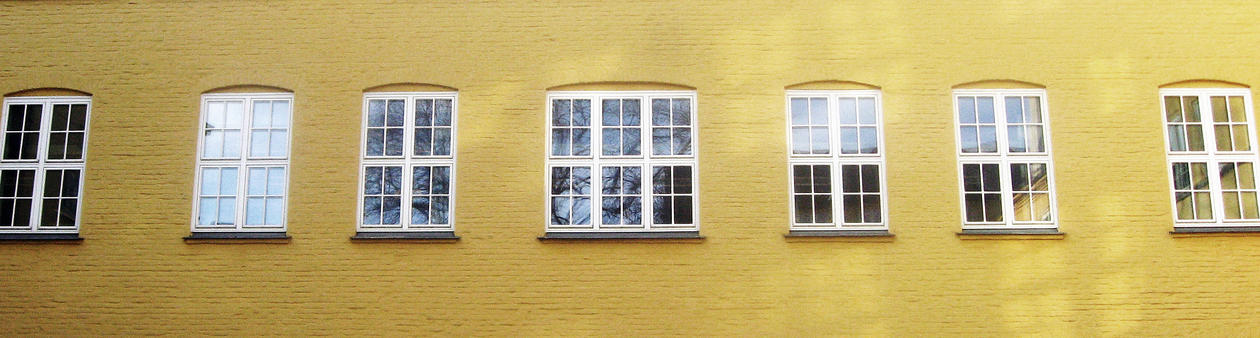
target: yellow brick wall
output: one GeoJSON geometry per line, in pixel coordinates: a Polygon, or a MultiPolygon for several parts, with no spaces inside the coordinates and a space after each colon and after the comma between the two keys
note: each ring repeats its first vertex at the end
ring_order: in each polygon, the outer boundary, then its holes
{"type": "Polygon", "coordinates": [[[0,1],[0,93],[39,87],[66,87],[94,94],[80,245],[0,244],[0,334],[362,334],[392,332],[444,335],[792,335],[796,334],[951,335],[1111,335],[1260,333],[1260,236],[1173,238],[1157,87],[1168,82],[1202,78],[1260,85],[1260,4],[1252,1],[606,1],[478,1],[378,2],[200,1],[193,3],[134,1],[0,1]],[[656,81],[697,87],[702,243],[542,243],[545,95],[548,87],[589,81],[656,81]],[[881,86],[884,96],[892,242],[788,242],[781,236],[788,230],[784,86],[816,80],[856,81],[881,86]],[[429,83],[459,88],[457,233],[464,238],[456,244],[353,243],[362,90],[399,81],[429,83]],[[1015,79],[1047,87],[1062,240],[961,240],[950,86],[985,79],[1015,79]],[[288,244],[190,245],[180,239],[189,233],[199,96],[205,90],[244,83],[291,88],[295,94],[288,244]]]}

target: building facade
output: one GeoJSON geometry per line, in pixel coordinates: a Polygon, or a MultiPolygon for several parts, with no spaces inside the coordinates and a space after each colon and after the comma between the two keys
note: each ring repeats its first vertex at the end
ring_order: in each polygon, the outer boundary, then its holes
{"type": "Polygon", "coordinates": [[[3,2],[0,9],[0,92],[4,94],[0,180],[0,332],[28,335],[115,334],[180,334],[671,335],[1113,335],[1254,334],[1259,329],[1260,211],[1256,210],[1254,85],[1260,84],[1258,5],[1247,2],[1084,2],[972,1],[932,4],[909,1],[841,2],[366,2],[3,2]]]}

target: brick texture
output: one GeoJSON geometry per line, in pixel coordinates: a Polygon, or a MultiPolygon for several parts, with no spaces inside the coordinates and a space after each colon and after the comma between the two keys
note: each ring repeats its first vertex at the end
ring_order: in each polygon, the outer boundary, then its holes
{"type": "Polygon", "coordinates": [[[1157,89],[1162,83],[1203,78],[1260,85],[1260,4],[1250,1],[637,1],[335,1],[120,1],[0,1],[0,93],[51,86],[93,93],[81,245],[0,244],[0,335],[202,334],[628,335],[1121,335],[1258,334],[1260,325],[1260,237],[1173,237],[1157,89]],[[702,243],[543,243],[535,238],[543,232],[545,88],[588,81],[656,81],[697,87],[702,243]],[[783,90],[786,85],[817,80],[859,81],[883,88],[892,242],[788,242],[783,239],[789,221],[783,90]],[[459,88],[458,244],[353,243],[362,89],[395,82],[429,83],[459,88]],[[1046,86],[1063,240],[961,240],[950,87],[985,79],[1016,79],[1046,86]],[[291,88],[295,96],[288,244],[189,245],[179,239],[189,233],[199,94],[213,88],[243,83],[291,88]]]}

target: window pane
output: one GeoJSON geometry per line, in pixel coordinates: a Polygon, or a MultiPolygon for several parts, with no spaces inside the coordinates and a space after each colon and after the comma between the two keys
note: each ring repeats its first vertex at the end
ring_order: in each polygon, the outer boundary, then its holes
{"type": "Polygon", "coordinates": [[[875,127],[860,127],[860,152],[864,154],[873,154],[878,153],[878,135],[875,127]]]}
{"type": "Polygon", "coordinates": [[[1186,143],[1185,128],[1180,125],[1170,125],[1168,128],[1168,132],[1170,151],[1187,151],[1186,143]]]}
{"type": "Polygon", "coordinates": [[[400,127],[404,125],[405,117],[405,101],[401,100],[389,100],[387,110],[387,118],[386,125],[393,127],[400,127]]]}
{"type": "Polygon", "coordinates": [[[999,164],[982,164],[981,167],[982,172],[983,190],[986,191],[1001,191],[999,168],[999,164]]]}
{"type": "Polygon", "coordinates": [[[670,128],[652,128],[652,137],[653,155],[669,155],[671,150],[670,137],[670,128]]]}
{"type": "Polygon", "coordinates": [[[693,224],[692,215],[692,196],[675,196],[673,199],[673,218],[674,216],[673,224],[693,224]]]}
{"type": "Polygon", "coordinates": [[[624,211],[625,220],[624,224],[631,224],[635,225],[642,224],[642,205],[643,201],[641,197],[628,197],[623,199],[623,203],[622,207],[624,211]]]}
{"type": "Polygon", "coordinates": [[[1215,125],[1215,135],[1217,147],[1217,151],[1233,151],[1233,143],[1231,139],[1230,126],[1228,125],[1215,125]]]}
{"type": "Polygon", "coordinates": [[[571,116],[570,112],[571,106],[571,100],[563,99],[553,100],[552,122],[552,126],[569,126],[571,122],[571,116]]]}
{"type": "Polygon", "coordinates": [[[995,123],[994,106],[993,97],[976,97],[977,122],[982,123],[995,123]]]}
{"type": "Polygon", "coordinates": [[[557,156],[569,156],[571,153],[571,144],[569,138],[570,134],[568,129],[562,128],[552,130],[552,155],[557,156]]]}
{"type": "Polygon", "coordinates": [[[1197,96],[1186,96],[1182,98],[1183,107],[1183,111],[1187,122],[1201,122],[1199,107],[1198,98],[1197,96]]]}
{"type": "Polygon", "coordinates": [[[830,152],[829,143],[829,135],[827,127],[814,127],[810,128],[812,132],[810,142],[812,145],[812,153],[817,154],[827,154],[830,152]]]}
{"type": "MultiPolygon", "coordinates": [[[[451,155],[452,133],[452,128],[435,128],[434,131],[434,141],[433,139],[434,147],[433,154],[442,156],[451,155]]],[[[588,147],[585,153],[589,155],[589,136],[584,136],[586,137],[585,141],[588,147]]],[[[582,129],[584,131],[589,134],[589,129],[582,129]]]]}
{"type": "Polygon", "coordinates": [[[1025,140],[1024,127],[1020,126],[1008,126],[1009,151],[1014,152],[1024,152],[1027,150],[1025,140]]]}
{"type": "Polygon", "coordinates": [[[809,114],[808,99],[802,98],[793,98],[791,101],[791,121],[792,125],[805,125],[809,124],[809,114]]]}
{"type": "Polygon", "coordinates": [[[273,225],[278,225],[282,224],[282,219],[284,211],[283,203],[284,199],[279,197],[271,197],[266,199],[267,204],[266,209],[266,224],[273,225]]]}
{"type": "Polygon", "coordinates": [[[246,219],[246,225],[259,225],[264,224],[266,203],[264,198],[247,198],[246,219]]]}
{"type": "Polygon", "coordinates": [[[959,121],[964,124],[971,123],[976,123],[975,104],[975,97],[959,97],[958,102],[959,121]]]}
{"type": "Polygon", "coordinates": [[[420,225],[429,223],[430,201],[430,197],[414,197],[412,200],[412,213],[410,223],[420,225]]]}
{"type": "Polygon", "coordinates": [[[833,223],[832,200],[831,195],[814,195],[814,205],[813,207],[815,215],[815,221],[818,223],[833,223]]]}
{"type": "MultiPolygon", "coordinates": [[[[573,102],[573,108],[572,115],[573,126],[590,126],[591,110],[591,101],[584,99],[575,99],[573,102]]],[[[436,124],[443,124],[441,111],[439,108],[436,124]]],[[[443,125],[449,125],[449,121],[447,123],[443,125]]]]}
{"type": "Polygon", "coordinates": [[[673,107],[673,125],[680,126],[687,126],[691,124],[691,114],[690,99],[672,99],[673,107]]]}
{"type": "Polygon", "coordinates": [[[626,99],[622,101],[622,126],[641,126],[640,108],[641,102],[637,99],[626,99]]]}
{"type": "Polygon", "coordinates": [[[813,213],[813,201],[811,195],[794,195],[795,222],[800,223],[813,223],[814,216],[813,213]]]}
{"type": "MultiPolygon", "coordinates": [[[[435,102],[435,107],[434,126],[453,126],[453,101],[449,99],[437,99],[435,102]]],[[[589,125],[589,108],[590,106],[589,101],[585,101],[585,105],[586,113],[585,118],[588,122],[584,125],[589,125]]],[[[575,106],[577,103],[575,100],[575,106]]]]}
{"type": "Polygon", "coordinates": [[[450,216],[449,218],[450,208],[449,209],[450,202],[450,197],[442,196],[436,196],[432,198],[431,224],[449,224],[450,216]]]}
{"type": "Polygon", "coordinates": [[[1024,113],[1022,109],[1022,101],[1020,97],[1005,97],[1005,107],[1006,121],[1009,123],[1024,123],[1024,113]]]}
{"type": "Polygon", "coordinates": [[[621,136],[619,128],[602,128],[602,150],[601,154],[607,156],[613,156],[620,155],[621,145],[621,136]]]}
{"type": "Polygon", "coordinates": [[[266,193],[267,177],[266,168],[249,168],[248,171],[247,193],[250,195],[263,195],[266,193]]]}
{"type": "Polygon", "coordinates": [[[1249,142],[1250,138],[1246,125],[1233,125],[1233,135],[1234,149],[1238,151],[1247,151],[1251,150],[1249,142]]]}
{"type": "Polygon", "coordinates": [[[640,147],[641,139],[641,131],[638,129],[622,129],[622,155],[640,155],[641,153],[640,147]]]}
{"type": "Polygon", "coordinates": [[[813,168],[812,178],[813,184],[813,192],[820,193],[831,193],[831,174],[829,165],[814,165],[813,168]]]}
{"type": "Polygon", "coordinates": [[[1211,96],[1210,99],[1211,108],[1213,115],[1213,122],[1229,122],[1228,108],[1225,97],[1221,96],[1211,96]]]}
{"type": "Polygon", "coordinates": [[[841,171],[843,190],[845,193],[861,192],[861,181],[860,166],[856,165],[843,165],[841,171]]]}
{"type": "Polygon", "coordinates": [[[865,124],[876,124],[876,115],[875,100],[872,98],[859,98],[859,109],[860,123],[865,124]]]}
{"type": "Polygon", "coordinates": [[[868,193],[880,191],[879,169],[878,165],[861,165],[862,191],[868,193]]]}
{"type": "Polygon", "coordinates": [[[1211,219],[1212,217],[1211,203],[1210,198],[1210,194],[1205,192],[1195,193],[1196,219],[1211,219]]]}
{"type": "Polygon", "coordinates": [[[861,195],[843,195],[844,223],[861,223],[863,220],[863,209],[861,195]]]}
{"type": "Polygon", "coordinates": [[[1204,151],[1204,138],[1202,128],[1202,126],[1196,125],[1187,125],[1187,137],[1190,151],[1204,151]]]}
{"type": "Polygon", "coordinates": [[[417,99],[415,102],[415,113],[414,122],[415,126],[431,126],[433,123],[433,99],[417,99]]]}
{"type": "Polygon", "coordinates": [[[620,126],[621,105],[621,101],[617,99],[604,99],[602,102],[602,118],[601,125],[606,126],[620,126]]]}
{"type": "Polygon", "coordinates": [[[859,153],[859,137],[858,128],[854,127],[840,127],[841,145],[841,154],[855,154],[859,153]]]}
{"type": "Polygon", "coordinates": [[[865,222],[870,223],[876,223],[881,222],[880,195],[863,195],[863,213],[865,222]]]}
{"type": "Polygon", "coordinates": [[[962,126],[960,129],[960,145],[963,153],[975,153],[979,152],[979,145],[977,141],[978,137],[978,131],[976,127],[972,126],[962,126]]]}
{"type": "Polygon", "coordinates": [[[989,222],[1003,222],[1001,200],[1001,195],[997,194],[984,194],[985,210],[985,220],[989,222]]]}
{"type": "Polygon", "coordinates": [[[691,146],[691,128],[673,128],[673,155],[690,155],[692,151],[691,146]]]}
{"type": "Polygon", "coordinates": [[[1243,96],[1231,96],[1228,98],[1229,102],[1229,109],[1232,122],[1246,122],[1247,120],[1246,111],[1243,96]]]}
{"type": "Polygon", "coordinates": [[[827,100],[823,98],[814,98],[810,100],[810,123],[816,125],[826,125],[828,122],[828,117],[827,100]]]}
{"type": "Polygon", "coordinates": [[[256,128],[267,128],[271,126],[271,101],[263,101],[254,101],[254,105],[253,118],[251,123],[251,127],[256,128]]]}
{"type": "Polygon", "coordinates": [[[224,132],[223,149],[223,157],[228,158],[239,158],[242,150],[241,137],[241,132],[237,130],[229,130],[224,132]]]}
{"type": "MultiPolygon", "coordinates": [[[[413,154],[419,156],[424,156],[431,155],[432,153],[433,128],[416,128],[414,132],[413,150],[413,154]]],[[[552,131],[553,133],[553,144],[557,141],[557,133],[564,134],[559,136],[565,137],[569,136],[566,129],[557,129],[552,131]]],[[[567,143],[562,145],[564,150],[568,149],[567,143]]],[[[556,149],[553,145],[553,152],[556,149]]],[[[567,139],[563,141],[567,142],[567,139]]]]}
{"type": "Polygon", "coordinates": [[[1184,121],[1181,109],[1180,97],[1176,96],[1164,96],[1165,105],[1166,121],[1169,122],[1182,122],[1184,121]]]}
{"type": "Polygon", "coordinates": [[[992,126],[981,126],[979,129],[980,151],[987,153],[997,152],[998,150],[996,128],[992,126]]]}
{"type": "Polygon", "coordinates": [[[858,121],[856,101],[854,98],[841,98],[837,99],[839,111],[839,122],[842,124],[856,124],[858,121]]]}
{"type": "MultiPolygon", "coordinates": [[[[432,168],[432,184],[433,194],[439,194],[441,195],[450,194],[450,175],[451,167],[447,166],[436,166],[432,168]]],[[[582,194],[589,194],[589,168],[574,168],[573,172],[575,176],[585,173],[585,177],[575,177],[575,179],[583,179],[586,181],[587,191],[582,194]]]]}
{"type": "Polygon", "coordinates": [[[984,213],[981,194],[965,194],[965,199],[966,218],[967,222],[980,222],[984,221],[984,213]]]}

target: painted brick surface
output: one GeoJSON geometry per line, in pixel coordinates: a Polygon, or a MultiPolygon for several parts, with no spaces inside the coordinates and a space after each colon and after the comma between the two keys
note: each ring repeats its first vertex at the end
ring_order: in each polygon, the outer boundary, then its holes
{"type": "Polygon", "coordinates": [[[0,335],[154,334],[230,334],[635,335],[701,334],[708,335],[1115,335],[1258,334],[1260,320],[1260,237],[1173,237],[1157,87],[1181,79],[1213,79],[1260,85],[1260,4],[1249,1],[960,1],[934,4],[917,1],[607,1],[256,2],[208,1],[185,3],[140,0],[128,2],[0,1],[0,93],[47,86],[71,88],[94,94],[81,245],[0,244],[0,335]],[[702,243],[550,243],[536,240],[542,232],[546,87],[590,81],[656,81],[697,87],[702,243]],[[783,87],[817,79],[871,83],[883,88],[892,242],[789,242],[783,87]],[[457,244],[353,243],[362,89],[395,82],[433,83],[460,89],[457,244]],[[961,240],[950,86],[984,79],[1016,79],[1047,87],[1062,240],[961,240]],[[190,245],[180,239],[189,233],[199,94],[213,88],[242,84],[272,85],[295,91],[288,244],[190,245]]]}

